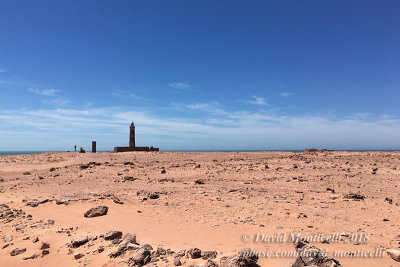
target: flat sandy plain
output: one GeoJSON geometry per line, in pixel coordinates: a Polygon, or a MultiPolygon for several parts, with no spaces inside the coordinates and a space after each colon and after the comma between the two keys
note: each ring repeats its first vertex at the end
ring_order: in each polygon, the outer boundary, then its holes
{"type": "MultiPolygon", "coordinates": [[[[289,238],[291,233],[309,236],[341,234],[341,241],[315,242],[311,244],[321,249],[328,249],[328,255],[332,256],[335,251],[374,251],[378,248],[398,248],[400,244],[400,152],[334,152],[309,153],[289,152],[206,152],[202,153],[180,152],[74,153],[52,153],[0,156],[0,203],[7,204],[14,214],[0,217],[0,266],[124,266],[119,264],[136,254],[135,249],[115,258],[108,257],[119,246],[101,236],[112,230],[135,234],[139,245],[150,244],[155,251],[159,247],[176,252],[185,249],[198,248],[204,251],[217,251],[217,264],[221,256],[234,254],[243,248],[252,248],[257,251],[285,252],[295,250],[289,238]],[[109,208],[107,215],[93,218],[84,218],[86,210],[103,204],[109,208]],[[78,235],[87,235],[90,241],[76,249],[70,246],[71,240],[78,235]],[[24,253],[14,256],[9,255],[13,248],[27,248],[24,253]],[[48,255],[42,256],[41,247],[42,242],[49,242],[48,255]],[[257,234],[266,238],[268,242],[256,242],[257,234]],[[29,206],[33,199],[41,203],[35,207],[29,206]],[[33,259],[22,259],[36,254],[41,255],[33,259]],[[76,253],[82,253],[83,258],[75,259],[76,253]],[[280,237],[279,243],[272,240],[273,236],[280,237]],[[102,245],[105,251],[98,252],[102,245]],[[36,235],[40,241],[34,243],[36,235]]],[[[335,257],[344,266],[356,267],[381,266],[399,266],[397,262],[385,255],[373,258],[335,257]]],[[[261,266],[287,266],[294,261],[295,257],[260,257],[257,263],[261,266]]],[[[168,254],[155,263],[159,266],[174,266],[173,254],[168,254]]],[[[204,264],[206,260],[181,257],[182,266],[204,264]]]]}

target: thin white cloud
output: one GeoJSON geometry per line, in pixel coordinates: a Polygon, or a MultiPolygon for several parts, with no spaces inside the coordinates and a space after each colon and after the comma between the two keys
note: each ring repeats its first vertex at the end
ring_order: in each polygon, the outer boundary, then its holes
{"type": "Polygon", "coordinates": [[[117,89],[113,89],[110,94],[117,97],[130,98],[137,100],[143,100],[144,98],[133,93],[129,93],[129,92],[117,89]]]}
{"type": "Polygon", "coordinates": [[[252,96],[252,100],[244,101],[245,103],[249,104],[262,106],[266,106],[267,104],[264,98],[263,97],[255,96],[256,95],[252,96]]]}
{"type": "Polygon", "coordinates": [[[284,92],[280,93],[280,96],[283,97],[289,97],[293,95],[293,93],[287,92],[284,92]]]}
{"type": "Polygon", "coordinates": [[[4,69],[0,69],[0,73],[3,73],[7,71],[4,69]]]}
{"type": "Polygon", "coordinates": [[[170,82],[169,87],[176,89],[187,89],[191,88],[190,84],[189,84],[185,82],[174,82],[176,83],[171,83],[170,82]]]}
{"type": "Polygon", "coordinates": [[[177,103],[171,103],[171,107],[175,109],[175,110],[186,111],[198,111],[215,115],[226,115],[227,113],[223,108],[223,106],[219,103],[215,101],[210,101],[212,102],[200,103],[185,104],[177,103]]]}
{"type": "Polygon", "coordinates": [[[28,91],[33,93],[45,96],[55,96],[59,91],[60,93],[60,90],[54,89],[43,89],[43,90],[35,88],[28,88],[28,91]]]}
{"type": "Polygon", "coordinates": [[[43,100],[43,103],[55,106],[65,106],[72,102],[71,101],[63,98],[54,98],[56,99],[47,100],[43,100]]]}
{"type": "MultiPolygon", "coordinates": [[[[137,126],[138,142],[144,145],[156,145],[162,148],[201,149],[299,149],[311,147],[324,148],[373,149],[382,149],[399,148],[398,139],[400,132],[400,120],[392,117],[371,116],[366,119],[353,117],[347,118],[337,118],[330,116],[307,115],[284,116],[277,114],[268,114],[264,112],[236,111],[231,113],[225,112],[217,102],[183,105],[183,113],[172,116],[156,115],[150,112],[141,112],[131,108],[115,108],[111,107],[76,109],[62,109],[16,110],[0,111],[0,131],[18,132],[18,136],[30,136],[32,131],[37,133],[34,138],[30,140],[30,144],[41,144],[49,148],[60,144],[60,138],[66,143],[67,138],[72,138],[72,142],[78,139],[89,143],[92,138],[97,138],[98,143],[110,149],[117,145],[124,145],[129,124],[133,120],[137,126]],[[213,108],[222,109],[221,113],[210,112],[207,117],[186,116],[187,110],[201,113],[213,108]]],[[[0,146],[4,149],[17,149],[20,144],[20,140],[10,143],[14,135],[6,133],[0,141],[0,146]]]]}

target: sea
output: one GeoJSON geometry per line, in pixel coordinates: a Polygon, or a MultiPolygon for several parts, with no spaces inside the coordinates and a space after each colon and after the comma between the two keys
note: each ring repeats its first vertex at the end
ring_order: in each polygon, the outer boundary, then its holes
{"type": "MultiPolygon", "coordinates": [[[[161,150],[164,152],[303,152],[303,150],[161,150]]],[[[68,152],[66,151],[0,151],[0,156],[5,155],[9,155],[30,154],[50,153],[63,152],[68,152]]],[[[376,152],[380,151],[385,152],[396,152],[400,151],[399,149],[387,150],[370,149],[362,150],[337,149],[336,151],[358,152],[376,152]]],[[[111,151],[96,151],[99,152],[113,152],[111,151]]],[[[86,152],[90,153],[90,150],[86,152]]]]}

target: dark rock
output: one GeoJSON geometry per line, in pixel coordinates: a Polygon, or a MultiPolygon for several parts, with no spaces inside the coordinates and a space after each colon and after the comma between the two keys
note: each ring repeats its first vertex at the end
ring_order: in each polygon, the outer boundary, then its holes
{"type": "Polygon", "coordinates": [[[146,264],[151,261],[150,260],[151,254],[147,246],[146,245],[142,247],[136,252],[136,253],[134,257],[131,258],[131,261],[136,265],[137,265],[141,266],[146,264]]]}
{"type": "Polygon", "coordinates": [[[240,251],[237,255],[231,256],[229,257],[225,256],[220,259],[220,266],[223,267],[249,267],[256,264],[258,260],[258,255],[252,249],[248,248],[240,251]]]}
{"type": "Polygon", "coordinates": [[[295,240],[295,248],[299,256],[298,257],[291,267],[303,267],[307,266],[318,267],[341,267],[340,263],[336,260],[332,258],[327,256],[326,253],[315,247],[310,245],[307,241],[299,239],[295,240]]]}
{"type": "Polygon", "coordinates": [[[78,236],[71,240],[71,243],[73,247],[78,247],[82,245],[83,245],[88,242],[88,236],[78,236]]]}
{"type": "Polygon", "coordinates": [[[35,253],[35,254],[32,255],[28,257],[23,257],[23,261],[24,260],[34,259],[40,256],[40,255],[35,253]]]}
{"type": "Polygon", "coordinates": [[[199,179],[195,181],[195,185],[196,184],[200,185],[205,184],[204,180],[200,179],[199,179]]]}
{"type": "Polygon", "coordinates": [[[99,206],[97,207],[91,208],[91,209],[84,213],[84,217],[89,218],[101,216],[106,215],[108,211],[108,207],[106,206],[99,206]]]}
{"type": "Polygon", "coordinates": [[[32,239],[32,242],[35,243],[39,241],[39,240],[38,236],[34,236],[32,239]]]}
{"type": "Polygon", "coordinates": [[[26,250],[26,248],[15,248],[11,250],[10,255],[12,256],[16,256],[25,252],[26,250]]]}
{"type": "Polygon", "coordinates": [[[40,249],[42,250],[50,248],[50,246],[48,242],[42,242],[40,249]]]}
{"type": "Polygon", "coordinates": [[[343,197],[347,199],[352,199],[356,201],[364,200],[365,198],[366,197],[359,194],[354,193],[350,193],[348,194],[347,194],[343,197]]]}
{"type": "Polygon", "coordinates": [[[139,178],[137,178],[130,176],[125,176],[124,178],[124,182],[129,181],[134,181],[138,179],[139,178]]]}
{"type": "Polygon", "coordinates": [[[106,233],[104,237],[105,240],[109,240],[120,239],[122,236],[122,232],[120,231],[110,231],[106,233]]]}
{"type": "Polygon", "coordinates": [[[49,254],[50,253],[49,250],[42,250],[42,257],[44,257],[44,256],[49,254]]]}
{"type": "Polygon", "coordinates": [[[165,168],[164,170],[163,168],[161,171],[161,174],[165,174],[166,172],[165,168]]]}
{"type": "Polygon", "coordinates": [[[215,259],[218,253],[216,252],[218,251],[202,251],[201,254],[201,258],[206,260],[207,259],[215,259]]]}
{"type": "Polygon", "coordinates": [[[36,207],[41,203],[37,200],[30,200],[26,202],[25,205],[28,206],[32,207],[36,207]]]}
{"type": "Polygon", "coordinates": [[[159,198],[159,194],[155,193],[150,193],[148,197],[151,199],[158,199],[159,198]]]}
{"type": "Polygon", "coordinates": [[[74,255],[74,259],[76,259],[77,260],[82,258],[83,256],[84,258],[84,254],[80,253],[75,253],[74,255]]]}
{"type": "Polygon", "coordinates": [[[201,250],[197,248],[192,248],[188,250],[187,254],[193,259],[200,258],[201,256],[201,250]]]}

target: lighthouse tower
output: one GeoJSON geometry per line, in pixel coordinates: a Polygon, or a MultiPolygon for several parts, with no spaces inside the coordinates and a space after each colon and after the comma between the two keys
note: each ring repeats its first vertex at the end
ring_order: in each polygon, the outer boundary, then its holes
{"type": "Polygon", "coordinates": [[[134,148],[135,146],[135,127],[133,121],[130,126],[130,130],[129,143],[129,147],[130,147],[134,148]]]}

